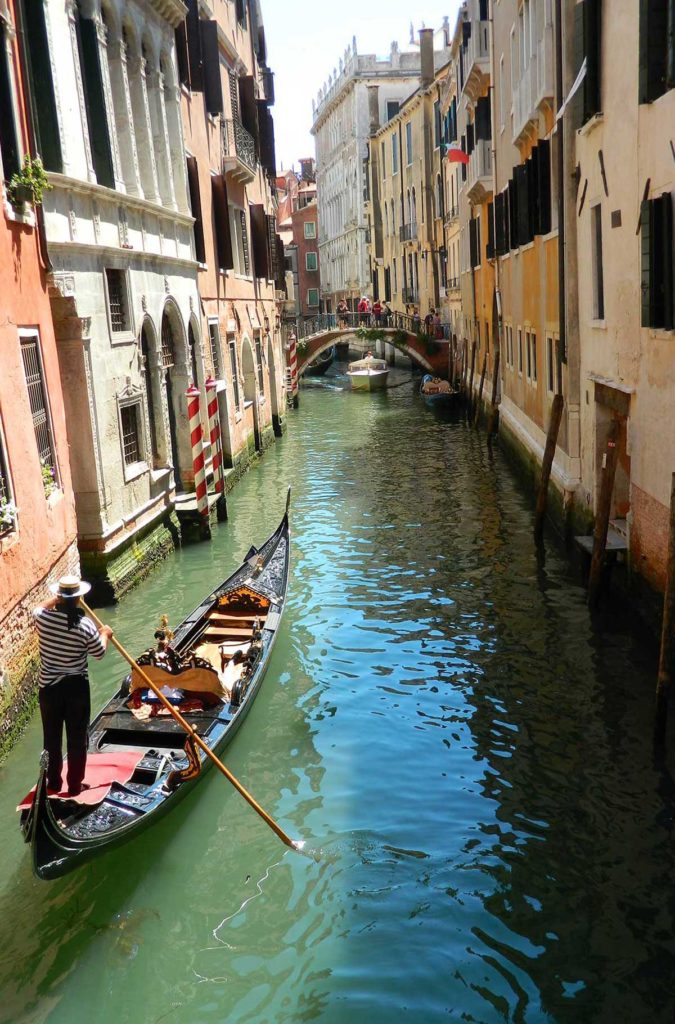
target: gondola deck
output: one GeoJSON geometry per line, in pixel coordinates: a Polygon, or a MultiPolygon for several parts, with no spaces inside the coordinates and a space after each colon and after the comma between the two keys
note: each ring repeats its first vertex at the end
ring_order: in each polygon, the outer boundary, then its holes
{"type": "MultiPolygon", "coordinates": [[[[21,814],[25,840],[32,845],[34,871],[41,878],[56,878],[95,856],[134,837],[174,806],[199,780],[212,763],[203,751],[189,749],[183,728],[166,712],[144,719],[135,716],[131,706],[143,683],[133,672],[96,717],[90,728],[90,751],[111,754],[137,752],[139,759],[131,778],[123,783],[113,781],[105,798],[95,806],[50,798],[46,788],[46,754],[43,758],[32,807],[21,814]]],[[[213,701],[213,705],[185,711],[183,716],[214,753],[222,750],[238,730],[260,687],[278,631],[284,606],[289,573],[290,537],[288,506],[282,522],[260,550],[250,549],[243,564],[200,604],[178,627],[173,639],[170,665],[152,650],[137,660],[155,683],[185,690],[192,698],[213,701]],[[236,650],[243,652],[247,662],[239,666],[231,660],[236,650]],[[233,689],[224,691],[226,677],[233,689]]]]}

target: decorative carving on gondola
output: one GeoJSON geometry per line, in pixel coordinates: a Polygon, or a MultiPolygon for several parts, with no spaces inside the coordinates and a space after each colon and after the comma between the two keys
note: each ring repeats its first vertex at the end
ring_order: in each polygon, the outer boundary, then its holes
{"type": "Polygon", "coordinates": [[[169,775],[166,781],[166,785],[169,790],[173,790],[181,783],[195,778],[201,773],[201,762],[197,747],[192,736],[188,736],[184,747],[188,762],[188,764],[185,768],[172,771],[169,775]]]}

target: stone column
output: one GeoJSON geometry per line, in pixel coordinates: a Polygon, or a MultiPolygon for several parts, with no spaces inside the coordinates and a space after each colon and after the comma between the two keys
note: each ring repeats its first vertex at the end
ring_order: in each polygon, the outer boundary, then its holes
{"type": "Polygon", "coordinates": [[[152,126],[153,140],[161,201],[167,207],[175,210],[176,206],[168,134],[168,129],[164,99],[164,77],[161,71],[153,68],[147,75],[149,104],[152,126]]]}
{"type": "Polygon", "coordinates": [[[140,180],[139,163],[134,130],[134,122],[128,78],[126,45],[121,39],[108,43],[108,62],[115,121],[122,173],[128,194],[140,195],[140,180]]]}
{"type": "Polygon", "coordinates": [[[107,29],[101,18],[95,18],[99,48],[99,60],[109,134],[115,184],[117,190],[125,192],[124,176],[122,171],[120,153],[118,142],[115,113],[108,58],[107,29]]]}
{"type": "Polygon", "coordinates": [[[179,210],[184,213],[190,212],[187,195],[186,164],[184,148],[180,107],[180,89],[176,85],[165,83],[164,92],[165,109],[168,128],[168,138],[171,166],[173,170],[173,181],[176,204],[179,210]]]}
{"type": "Polygon", "coordinates": [[[142,57],[135,57],[128,60],[129,82],[141,182],[144,198],[152,202],[159,203],[160,197],[151,118],[146,77],[146,60],[142,57]]]}

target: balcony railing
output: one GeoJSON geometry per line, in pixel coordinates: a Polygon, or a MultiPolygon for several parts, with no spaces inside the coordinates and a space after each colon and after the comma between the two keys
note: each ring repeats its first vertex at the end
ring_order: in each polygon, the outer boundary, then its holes
{"type": "Polygon", "coordinates": [[[401,225],[399,231],[399,239],[401,242],[413,240],[417,238],[417,226],[416,222],[401,225]]]}
{"type": "Polygon", "coordinates": [[[458,291],[460,288],[460,283],[459,278],[448,278],[446,286],[446,291],[458,291]]]}
{"type": "Polygon", "coordinates": [[[223,119],[221,123],[222,139],[223,165],[225,171],[231,170],[240,177],[250,180],[254,177],[257,163],[255,142],[253,138],[238,119],[223,119]]]}
{"type": "Polygon", "coordinates": [[[478,202],[483,200],[487,194],[492,193],[492,140],[478,140],[475,145],[474,149],[470,156],[469,164],[467,170],[468,197],[471,202],[478,202]]]}
{"type": "Polygon", "coordinates": [[[446,212],[444,218],[444,223],[446,226],[456,221],[459,215],[459,211],[458,206],[451,206],[446,212]]]}
{"type": "Polygon", "coordinates": [[[516,142],[523,136],[530,122],[536,120],[540,105],[545,101],[551,101],[554,95],[554,75],[553,34],[552,25],[544,26],[543,34],[537,42],[535,52],[529,57],[529,63],[513,93],[513,138],[516,142]]]}
{"type": "Polygon", "coordinates": [[[464,91],[474,98],[479,94],[482,87],[482,78],[489,75],[490,67],[489,59],[490,55],[489,40],[490,36],[489,29],[489,21],[471,21],[471,35],[467,42],[465,64],[465,74],[464,91]]]}
{"type": "Polygon", "coordinates": [[[419,304],[419,294],[417,289],[413,288],[403,288],[401,292],[403,304],[419,304]]]}

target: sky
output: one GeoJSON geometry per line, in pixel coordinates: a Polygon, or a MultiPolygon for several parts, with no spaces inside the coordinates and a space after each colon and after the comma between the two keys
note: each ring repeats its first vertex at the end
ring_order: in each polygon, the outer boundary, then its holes
{"type": "Polygon", "coordinates": [[[275,74],[275,105],[273,109],[278,169],[297,166],[300,158],[314,155],[314,141],[310,131],[312,119],[312,102],[355,35],[358,53],[373,53],[383,57],[388,55],[392,41],[396,39],[401,50],[410,50],[410,26],[412,17],[415,30],[424,27],[439,28],[446,14],[453,29],[459,4],[458,0],[425,0],[411,5],[410,0],[307,0],[262,0],[262,11],[268,55],[268,65],[275,74]]]}

